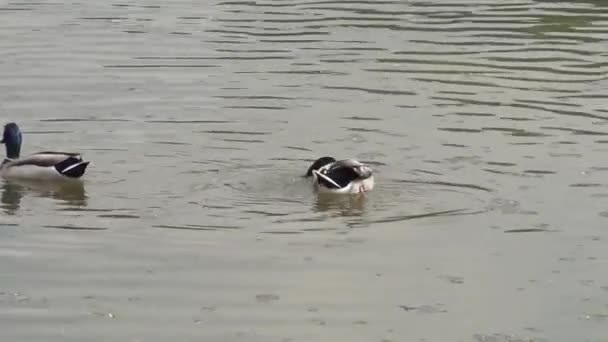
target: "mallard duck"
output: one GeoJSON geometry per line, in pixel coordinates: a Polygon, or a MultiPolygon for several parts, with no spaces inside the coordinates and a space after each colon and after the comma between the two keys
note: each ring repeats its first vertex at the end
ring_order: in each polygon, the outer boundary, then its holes
{"type": "Polygon", "coordinates": [[[22,134],[17,124],[13,123],[9,123],[4,126],[3,138],[0,142],[5,144],[6,148],[6,157],[0,165],[0,176],[7,178],[41,179],[45,180],[56,179],[75,179],[80,178],[84,174],[89,163],[88,161],[84,161],[80,155],[75,153],[53,152],[46,151],[33,154],[19,159],[22,141],[22,134]]]}
{"type": "Polygon", "coordinates": [[[350,194],[362,193],[371,191],[374,186],[374,180],[373,173],[370,167],[358,161],[351,159],[340,160],[338,161],[332,157],[321,157],[312,164],[307,171],[305,177],[312,177],[314,185],[319,192],[327,193],[350,194]]]}

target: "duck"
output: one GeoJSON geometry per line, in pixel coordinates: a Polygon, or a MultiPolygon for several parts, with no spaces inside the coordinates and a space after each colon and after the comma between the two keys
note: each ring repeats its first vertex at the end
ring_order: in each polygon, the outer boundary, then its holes
{"type": "Polygon", "coordinates": [[[22,134],[19,127],[16,123],[12,122],[5,125],[1,142],[6,146],[6,157],[0,165],[0,177],[7,179],[53,180],[66,179],[78,179],[83,176],[90,162],[82,159],[81,155],[77,153],[55,152],[48,151],[35,153],[20,159],[20,154],[22,142],[22,134]]]}
{"type": "Polygon", "coordinates": [[[349,159],[337,160],[332,157],[327,156],[316,159],[306,172],[305,177],[311,177],[315,188],[321,193],[352,194],[366,193],[370,191],[374,188],[374,178],[372,169],[367,165],[353,159],[349,159]]]}

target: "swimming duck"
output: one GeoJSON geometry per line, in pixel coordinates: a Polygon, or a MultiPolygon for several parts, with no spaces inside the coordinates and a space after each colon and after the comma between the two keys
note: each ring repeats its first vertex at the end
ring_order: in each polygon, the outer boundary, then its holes
{"type": "Polygon", "coordinates": [[[373,173],[370,167],[358,161],[351,159],[340,160],[338,161],[332,157],[321,157],[314,162],[307,170],[306,177],[312,177],[314,185],[319,192],[328,193],[349,194],[364,193],[372,190],[374,186],[374,180],[373,173]]]}
{"type": "Polygon", "coordinates": [[[3,138],[0,142],[5,144],[6,148],[6,157],[0,165],[0,176],[7,178],[42,179],[42,180],[63,179],[75,179],[80,178],[84,174],[89,163],[88,161],[84,161],[80,155],[75,153],[53,152],[41,152],[33,154],[24,158],[20,158],[20,153],[22,141],[22,134],[17,124],[13,123],[9,123],[4,126],[3,138]]]}

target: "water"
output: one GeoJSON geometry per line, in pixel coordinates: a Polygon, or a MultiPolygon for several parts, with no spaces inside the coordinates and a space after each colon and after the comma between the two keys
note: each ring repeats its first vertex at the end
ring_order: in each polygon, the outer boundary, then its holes
{"type": "Polygon", "coordinates": [[[60,2],[3,2],[0,6],[0,112],[5,121],[17,121],[24,131],[24,152],[51,149],[79,151],[93,162],[83,186],[0,182],[0,327],[5,341],[168,341],[388,341],[608,341],[607,204],[608,66],[608,4],[604,1],[269,1],[187,1],[60,2]],[[377,189],[366,198],[328,199],[315,196],[302,175],[312,160],[324,154],[370,162],[377,174],[377,189]]]}

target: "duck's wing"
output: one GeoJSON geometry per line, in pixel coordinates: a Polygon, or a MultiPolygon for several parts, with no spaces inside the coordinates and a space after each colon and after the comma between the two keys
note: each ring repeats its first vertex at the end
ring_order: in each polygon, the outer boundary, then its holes
{"type": "Polygon", "coordinates": [[[38,152],[31,155],[32,156],[36,156],[41,159],[43,158],[53,160],[58,160],[70,158],[74,158],[79,160],[83,160],[81,154],[77,153],[65,152],[49,151],[45,151],[43,152],[38,152]]]}
{"type": "Polygon", "coordinates": [[[364,166],[364,164],[356,160],[352,159],[346,159],[342,160],[339,160],[332,164],[331,166],[332,170],[334,168],[355,168],[359,167],[364,166]]]}
{"type": "Polygon", "coordinates": [[[326,175],[316,170],[312,170],[312,173],[317,176],[317,182],[321,185],[323,185],[331,189],[338,189],[342,188],[342,186],[326,175]]]}
{"type": "Polygon", "coordinates": [[[327,176],[340,185],[340,187],[344,187],[354,181],[369,178],[372,174],[371,169],[364,164],[358,161],[350,159],[337,161],[333,164],[323,173],[327,176]]]}
{"type": "Polygon", "coordinates": [[[55,152],[50,152],[46,151],[37,153],[15,160],[9,162],[11,167],[16,166],[23,166],[27,165],[43,167],[50,167],[65,161],[69,159],[76,161],[82,161],[82,157],[78,154],[73,153],[55,152]]]}

